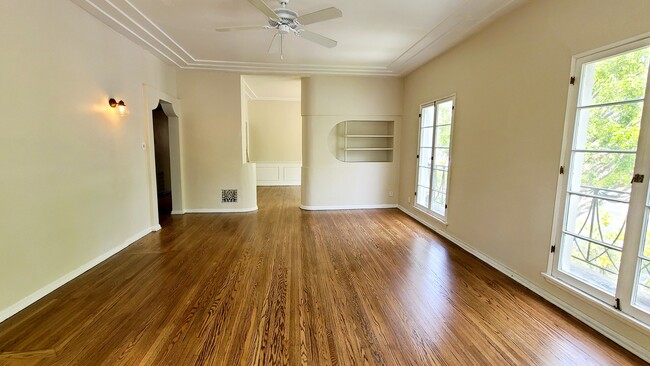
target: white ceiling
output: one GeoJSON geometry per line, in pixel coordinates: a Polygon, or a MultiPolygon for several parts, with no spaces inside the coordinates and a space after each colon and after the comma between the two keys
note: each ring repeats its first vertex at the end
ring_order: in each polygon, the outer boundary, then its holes
{"type": "MultiPolygon", "coordinates": [[[[288,7],[302,15],[332,6],[342,9],[342,18],[309,25],[304,28],[338,41],[338,45],[330,50],[289,34],[284,45],[284,59],[266,53],[275,31],[263,29],[224,33],[216,32],[214,28],[245,25],[267,25],[267,17],[245,0],[71,0],[116,30],[152,51],[161,58],[182,68],[233,71],[253,73],[274,73],[313,74],[322,73],[372,75],[404,75],[456,44],[493,20],[528,0],[291,0],[288,7]]],[[[276,0],[263,0],[272,8],[280,7],[276,0]]]]}

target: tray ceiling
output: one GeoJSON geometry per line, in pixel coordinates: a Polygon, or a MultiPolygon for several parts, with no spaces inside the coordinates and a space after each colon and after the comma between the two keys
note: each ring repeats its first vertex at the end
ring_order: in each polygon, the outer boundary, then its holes
{"type": "MultiPolygon", "coordinates": [[[[263,73],[389,75],[404,75],[448,49],[501,15],[527,0],[411,0],[407,1],[371,0],[291,0],[288,7],[302,15],[332,6],[342,9],[343,18],[308,25],[304,28],[339,41],[335,48],[325,48],[289,34],[284,44],[284,58],[266,53],[275,31],[265,29],[223,33],[216,32],[214,28],[244,25],[265,25],[268,19],[246,0],[71,0],[119,32],[150,50],[162,59],[183,68],[263,73]]],[[[280,7],[276,0],[264,0],[272,8],[280,7]]]]}

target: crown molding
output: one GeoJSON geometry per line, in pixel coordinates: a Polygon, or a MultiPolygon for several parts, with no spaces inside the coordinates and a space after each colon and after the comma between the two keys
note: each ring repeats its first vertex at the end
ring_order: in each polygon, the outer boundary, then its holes
{"type": "Polygon", "coordinates": [[[242,79],[243,89],[246,96],[251,100],[256,100],[258,97],[253,90],[243,78],[242,79]]]}
{"type": "Polygon", "coordinates": [[[266,101],[285,102],[300,102],[302,98],[288,97],[258,97],[254,99],[251,100],[256,101],[266,101]]]}
{"type": "Polygon", "coordinates": [[[476,1],[466,0],[452,14],[435,27],[387,67],[400,75],[406,75],[445,52],[485,27],[499,17],[530,0],[509,0],[505,2],[500,0],[490,0],[476,1]],[[494,9],[486,16],[480,14],[485,14],[490,9],[494,9]]]}
{"type": "Polygon", "coordinates": [[[182,69],[197,70],[209,70],[235,72],[254,74],[276,74],[307,75],[322,74],[376,76],[403,76],[448,50],[498,17],[530,0],[466,0],[447,18],[409,48],[396,59],[385,66],[320,65],[226,61],[197,59],[193,56],[128,0],[70,0],[74,3],[137,44],[141,45],[163,60],[173,64],[182,69]],[[487,12],[489,16],[483,16],[487,12]]]}
{"type": "Polygon", "coordinates": [[[243,90],[246,96],[252,101],[266,101],[289,102],[300,102],[302,98],[296,97],[287,97],[265,96],[261,97],[257,95],[254,91],[246,81],[247,80],[242,80],[243,90]]]}

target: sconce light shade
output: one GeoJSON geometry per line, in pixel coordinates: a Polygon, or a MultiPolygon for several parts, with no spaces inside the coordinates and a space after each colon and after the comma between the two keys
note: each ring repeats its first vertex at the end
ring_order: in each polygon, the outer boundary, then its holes
{"type": "Polygon", "coordinates": [[[128,109],[126,105],[122,99],[118,103],[115,98],[110,98],[109,101],[109,105],[113,108],[117,108],[118,112],[121,116],[125,116],[129,114],[128,109]]]}

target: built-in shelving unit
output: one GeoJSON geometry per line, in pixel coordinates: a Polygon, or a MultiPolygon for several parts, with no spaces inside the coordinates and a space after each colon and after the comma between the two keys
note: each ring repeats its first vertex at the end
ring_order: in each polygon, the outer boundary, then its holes
{"type": "Polygon", "coordinates": [[[394,136],[394,121],[378,121],[354,120],[341,122],[337,127],[337,132],[340,152],[337,157],[342,161],[349,162],[393,162],[394,136]]]}

